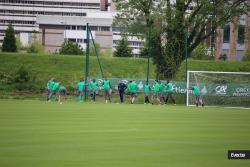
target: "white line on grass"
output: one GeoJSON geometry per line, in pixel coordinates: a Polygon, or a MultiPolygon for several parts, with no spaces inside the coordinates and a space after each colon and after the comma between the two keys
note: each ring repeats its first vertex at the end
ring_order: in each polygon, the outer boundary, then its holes
{"type": "Polygon", "coordinates": [[[110,133],[125,132],[134,132],[139,130],[137,129],[104,129],[102,130],[82,130],[79,132],[86,133],[110,133]]]}

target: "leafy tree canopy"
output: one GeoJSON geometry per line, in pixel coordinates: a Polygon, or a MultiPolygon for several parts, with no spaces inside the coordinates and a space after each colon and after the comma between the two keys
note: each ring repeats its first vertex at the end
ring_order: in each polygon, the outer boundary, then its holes
{"type": "Polygon", "coordinates": [[[246,0],[228,0],[230,1],[220,0],[160,0],[156,1],[152,0],[117,0],[116,5],[119,11],[113,24],[118,27],[123,27],[127,32],[140,35],[147,39],[147,35],[150,28],[152,32],[150,36],[151,44],[151,53],[153,61],[156,65],[157,78],[170,78],[174,77],[181,63],[185,58],[185,43],[187,43],[187,56],[207,38],[213,34],[218,27],[223,26],[231,21],[234,17],[238,17],[245,13],[246,9],[246,0]]]}
{"type": "Polygon", "coordinates": [[[16,40],[15,36],[15,32],[13,26],[10,24],[9,24],[7,29],[6,30],[5,35],[2,46],[2,51],[5,52],[16,52],[17,50],[16,40]]]}

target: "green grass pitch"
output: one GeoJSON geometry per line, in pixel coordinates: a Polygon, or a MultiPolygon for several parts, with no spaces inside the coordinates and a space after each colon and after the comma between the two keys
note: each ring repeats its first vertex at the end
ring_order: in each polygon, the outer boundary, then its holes
{"type": "Polygon", "coordinates": [[[215,108],[200,108],[180,106],[162,106],[118,104],[92,103],[83,103],[69,102],[61,105],[57,103],[47,103],[42,101],[0,100],[0,166],[5,167],[122,167],[234,167],[250,167],[250,160],[227,160],[227,151],[230,149],[250,149],[250,110],[215,108]]]}

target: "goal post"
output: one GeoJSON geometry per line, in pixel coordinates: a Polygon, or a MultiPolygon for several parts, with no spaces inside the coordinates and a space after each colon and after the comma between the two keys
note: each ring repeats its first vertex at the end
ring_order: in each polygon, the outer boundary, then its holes
{"type": "Polygon", "coordinates": [[[205,71],[187,71],[187,85],[186,106],[194,106],[196,101],[196,97],[192,88],[196,85],[199,89],[199,94],[205,105],[206,106],[211,106],[234,107],[241,107],[250,108],[250,73],[246,72],[227,72],[205,71]]]}

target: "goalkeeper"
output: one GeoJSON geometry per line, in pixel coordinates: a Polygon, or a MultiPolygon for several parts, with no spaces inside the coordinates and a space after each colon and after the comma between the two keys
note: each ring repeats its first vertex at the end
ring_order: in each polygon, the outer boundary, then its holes
{"type": "Polygon", "coordinates": [[[199,104],[203,107],[204,107],[204,104],[202,99],[201,96],[200,90],[198,85],[196,84],[190,89],[193,90],[196,100],[195,103],[198,108],[199,104]]]}

